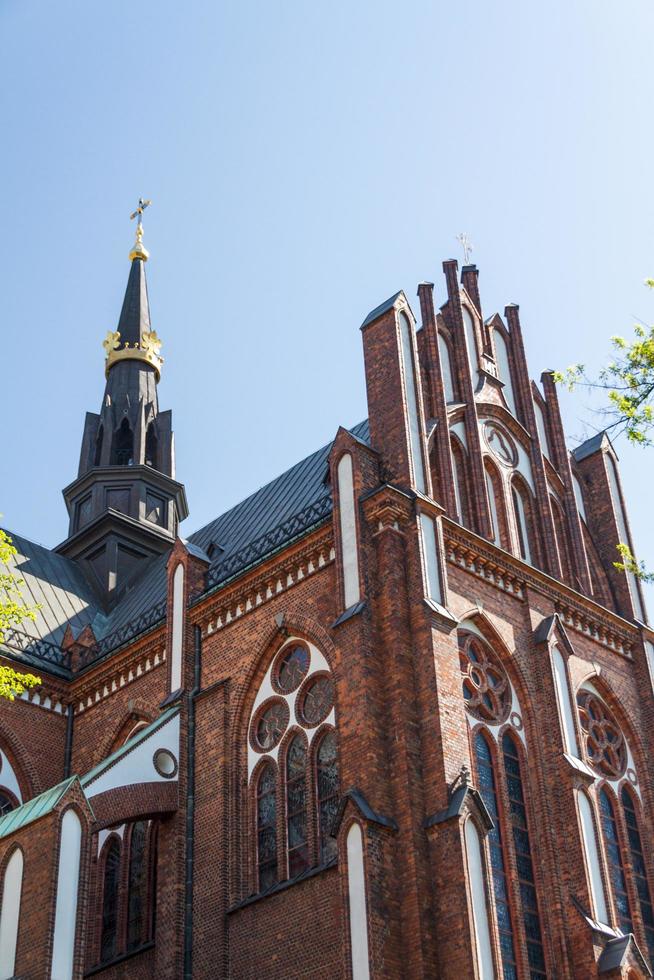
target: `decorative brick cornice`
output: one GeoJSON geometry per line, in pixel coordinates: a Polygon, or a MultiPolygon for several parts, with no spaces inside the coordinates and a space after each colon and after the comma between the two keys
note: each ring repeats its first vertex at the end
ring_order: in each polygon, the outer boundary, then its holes
{"type": "Polygon", "coordinates": [[[105,700],[113,694],[152,670],[164,664],[166,659],[165,646],[161,639],[155,644],[150,644],[122,660],[121,664],[112,663],[108,665],[110,669],[77,689],[72,699],[75,706],[75,713],[79,714],[90,709],[95,705],[105,700]]]}
{"type": "Polygon", "coordinates": [[[524,600],[526,587],[531,588],[550,599],[563,623],[620,655],[630,657],[630,651],[639,634],[637,627],[600,606],[591,599],[579,593],[543,572],[507,553],[448,519],[443,519],[443,526],[447,557],[449,562],[487,581],[501,590],[524,600]]]}
{"type": "Polygon", "coordinates": [[[362,500],[362,507],[366,520],[375,534],[388,529],[400,531],[409,524],[415,512],[415,495],[407,492],[389,484],[385,484],[366,495],[362,500]]]}
{"type": "Polygon", "coordinates": [[[206,602],[195,607],[192,611],[192,622],[201,627],[204,636],[211,635],[280,594],[287,591],[307,578],[331,564],[335,558],[331,527],[326,526],[301,548],[281,555],[264,570],[258,568],[256,576],[251,576],[215,594],[206,602]]]}
{"type": "Polygon", "coordinates": [[[462,537],[460,539],[447,528],[445,532],[446,555],[449,562],[487,581],[491,584],[523,601],[525,584],[524,577],[516,574],[505,565],[498,556],[477,546],[476,542],[471,542],[462,537]]]}

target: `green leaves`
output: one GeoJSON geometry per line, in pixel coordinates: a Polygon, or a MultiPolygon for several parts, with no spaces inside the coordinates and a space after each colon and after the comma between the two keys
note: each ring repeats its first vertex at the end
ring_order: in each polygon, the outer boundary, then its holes
{"type": "MultiPolygon", "coordinates": [[[[4,642],[7,628],[20,625],[26,619],[35,620],[38,607],[30,608],[23,603],[20,587],[23,583],[21,579],[14,576],[9,569],[17,552],[6,532],[0,529],[0,566],[4,566],[5,571],[0,571],[0,643],[4,642]]],[[[41,677],[28,673],[20,673],[7,666],[0,665],[0,696],[12,700],[21,695],[25,690],[41,683],[41,677]]]]}
{"type": "Polygon", "coordinates": [[[627,544],[619,543],[617,549],[622,558],[622,562],[614,562],[613,567],[620,571],[630,573],[645,583],[654,583],[654,572],[647,572],[644,562],[638,562],[627,544]]]}

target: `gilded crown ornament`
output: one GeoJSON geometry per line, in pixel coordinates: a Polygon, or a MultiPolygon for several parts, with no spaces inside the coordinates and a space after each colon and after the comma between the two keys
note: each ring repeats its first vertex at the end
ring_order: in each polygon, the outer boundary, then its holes
{"type": "Polygon", "coordinates": [[[120,346],[120,332],[109,330],[103,344],[106,353],[105,368],[105,373],[107,377],[111,367],[119,361],[128,360],[138,360],[146,362],[155,369],[157,376],[157,382],[160,378],[161,369],[164,360],[159,353],[162,343],[155,330],[145,331],[141,334],[141,341],[137,344],[120,346]]]}

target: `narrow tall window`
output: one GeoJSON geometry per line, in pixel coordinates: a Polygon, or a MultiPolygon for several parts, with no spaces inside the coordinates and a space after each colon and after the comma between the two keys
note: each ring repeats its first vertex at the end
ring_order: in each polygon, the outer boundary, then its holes
{"type": "Polygon", "coordinates": [[[511,736],[507,732],[502,739],[503,759],[509,803],[509,814],[513,837],[518,875],[520,894],[530,970],[530,980],[536,980],[546,977],[546,970],[529,835],[519,755],[516,745],[511,736]]]}
{"type": "Polygon", "coordinates": [[[276,831],[277,827],[276,814],[276,783],[274,769],[268,763],[260,774],[257,790],[257,855],[259,888],[262,892],[275,884],[278,880],[276,831]]]}
{"type": "Polygon", "coordinates": [[[113,441],[112,462],[113,465],[133,465],[133,434],[127,418],[123,418],[119,429],[115,432],[113,441]]]}
{"type": "Polygon", "coordinates": [[[140,821],[134,825],[131,836],[129,868],[128,899],[127,948],[131,950],[137,948],[143,941],[143,927],[145,916],[147,893],[147,870],[145,860],[146,836],[146,822],[140,821]]]}
{"type": "Polygon", "coordinates": [[[517,980],[518,975],[509,902],[507,875],[505,865],[494,769],[490,747],[482,734],[478,732],[474,742],[478,778],[481,795],[495,826],[489,834],[493,886],[500,942],[500,948],[504,980],[517,980]]]}
{"type": "Polygon", "coordinates": [[[331,834],[331,829],[338,805],[339,793],[339,783],[337,750],[335,733],[331,730],[321,740],[316,757],[317,761],[317,785],[320,852],[321,862],[325,863],[335,857],[337,852],[336,840],[331,834]]]}
{"type": "Polygon", "coordinates": [[[446,404],[450,404],[455,401],[455,397],[450,352],[448,344],[443,336],[439,331],[438,338],[438,344],[441,368],[442,380],[446,404]]]}
{"type": "Polygon", "coordinates": [[[531,564],[533,563],[532,553],[530,543],[531,519],[531,506],[522,489],[514,483],[512,487],[512,496],[518,539],[520,557],[531,564]]]}
{"type": "Polygon", "coordinates": [[[552,515],[555,527],[557,549],[559,556],[562,580],[570,584],[573,582],[572,574],[572,568],[568,544],[568,537],[564,515],[557,501],[550,495],[551,509],[552,515]]]}
{"type": "Polygon", "coordinates": [[[102,923],[100,954],[100,962],[110,961],[116,954],[117,942],[118,907],[118,894],[120,863],[120,845],[117,839],[113,839],[110,844],[106,855],[103,888],[102,923]]]}
{"type": "Polygon", "coordinates": [[[506,341],[501,331],[496,328],[494,332],[495,340],[495,346],[499,378],[504,383],[504,388],[503,392],[510,412],[515,416],[517,415],[516,408],[515,399],[512,385],[509,354],[506,341]]]}
{"type": "Polygon", "coordinates": [[[465,451],[457,439],[453,439],[451,444],[452,450],[454,487],[457,510],[457,515],[459,523],[466,527],[472,527],[471,523],[468,500],[466,473],[466,462],[465,451]]]}
{"type": "Polygon", "coordinates": [[[500,476],[496,468],[486,459],[484,464],[488,497],[493,533],[492,539],[498,546],[506,548],[505,520],[503,496],[500,476]]]}
{"type": "Polygon", "coordinates": [[[307,839],[307,805],[306,786],[307,752],[305,740],[299,735],[292,740],[288,750],[286,765],[287,835],[288,857],[288,872],[291,879],[305,871],[309,865],[309,859],[307,839]]]}
{"type": "Polygon", "coordinates": [[[93,466],[100,466],[101,462],[101,458],[103,438],[103,427],[104,426],[100,425],[96,438],[95,445],[93,466]]]}
{"type": "Polygon", "coordinates": [[[151,422],[148,426],[146,436],[145,464],[155,469],[158,469],[158,440],[154,422],[151,422]]]}
{"type": "Polygon", "coordinates": [[[599,795],[601,822],[614,897],[620,927],[625,934],[634,931],[629,903],[624,869],[620,847],[616,821],[613,806],[606,790],[602,789],[599,795]]]}
{"type": "Polygon", "coordinates": [[[654,914],[644,858],[640,832],[633,798],[624,786],[621,793],[621,799],[628,835],[631,860],[637,893],[639,898],[640,910],[645,932],[645,936],[651,962],[654,962],[654,914]]]}

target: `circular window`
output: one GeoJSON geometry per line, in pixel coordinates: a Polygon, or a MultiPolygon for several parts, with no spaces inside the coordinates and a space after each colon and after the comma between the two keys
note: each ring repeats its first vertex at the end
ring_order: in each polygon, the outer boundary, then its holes
{"type": "Polygon", "coordinates": [[[310,727],[316,726],[328,716],[334,705],[334,686],[332,678],[326,675],[319,675],[308,683],[301,701],[301,720],[310,727]]]}
{"type": "Polygon", "coordinates": [[[577,697],[580,722],[584,735],[587,755],[591,766],[600,774],[614,780],[621,778],[627,767],[627,751],[623,735],[608,709],[598,696],[589,691],[582,690],[577,697]]]}
{"type": "Polygon", "coordinates": [[[498,426],[492,423],[486,423],[484,431],[486,442],[496,458],[506,465],[511,466],[515,466],[517,461],[517,453],[513,441],[505,431],[498,426]]]}
{"type": "Polygon", "coordinates": [[[487,645],[470,633],[459,638],[459,657],[462,676],[463,694],[467,709],[474,717],[493,725],[501,724],[507,717],[511,703],[510,685],[506,674],[500,663],[487,645]]]}
{"type": "Polygon", "coordinates": [[[268,700],[262,707],[257,714],[254,721],[251,734],[251,740],[254,748],[259,751],[266,752],[278,745],[288,725],[289,719],[289,709],[285,701],[275,700],[268,700]]]}
{"type": "Polygon", "coordinates": [[[164,778],[171,779],[177,774],[177,761],[172,752],[163,748],[161,748],[155,751],[153,758],[153,764],[158,774],[164,778]]]}
{"type": "Polygon", "coordinates": [[[309,669],[310,656],[307,648],[302,645],[292,645],[281,652],[278,665],[274,673],[275,685],[281,693],[288,694],[296,690],[301,684],[309,669]]]}

